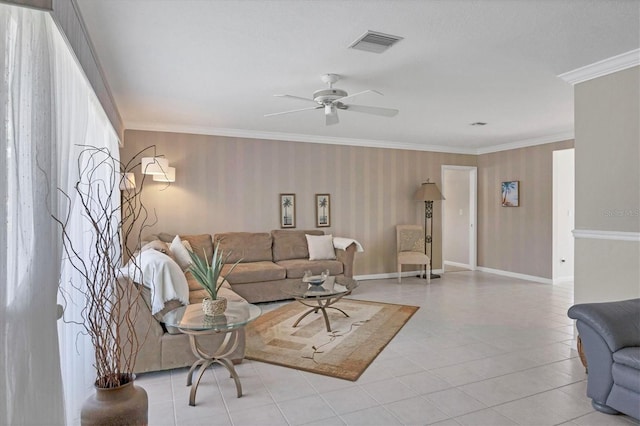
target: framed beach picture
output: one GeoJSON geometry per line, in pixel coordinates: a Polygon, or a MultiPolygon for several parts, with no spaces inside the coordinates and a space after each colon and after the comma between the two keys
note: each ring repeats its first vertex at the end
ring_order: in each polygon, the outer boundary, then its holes
{"type": "Polygon", "coordinates": [[[330,227],[330,194],[315,194],[316,216],[316,227],[330,227]]]}
{"type": "Polygon", "coordinates": [[[503,207],[519,207],[519,181],[507,181],[501,183],[501,203],[503,207]]]}
{"type": "Polygon", "coordinates": [[[280,194],[280,228],[296,228],[296,218],[295,211],[296,207],[295,202],[295,194],[280,194]]]}

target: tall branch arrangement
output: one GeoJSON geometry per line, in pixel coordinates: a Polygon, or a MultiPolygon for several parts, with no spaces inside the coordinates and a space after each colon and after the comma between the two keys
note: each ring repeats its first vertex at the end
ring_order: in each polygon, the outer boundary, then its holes
{"type": "Polygon", "coordinates": [[[143,274],[130,247],[140,247],[142,233],[149,225],[149,214],[142,202],[142,192],[145,174],[134,189],[125,184],[125,176],[139,166],[144,153],[155,156],[155,146],[148,147],[136,154],[132,160],[125,164],[116,159],[108,149],[88,146],[81,148],[77,163],[78,179],[71,195],[58,187],[59,194],[67,200],[67,209],[65,217],[53,217],[61,228],[65,261],[77,272],[69,283],[74,293],[61,293],[65,301],[81,305],[81,319],[64,320],[82,325],[85,333],[89,336],[95,349],[96,386],[100,388],[112,388],[120,386],[131,380],[139,348],[144,342],[138,340],[133,328],[139,313],[140,286],[128,285],[121,268],[128,259],[128,271],[143,274]]]}

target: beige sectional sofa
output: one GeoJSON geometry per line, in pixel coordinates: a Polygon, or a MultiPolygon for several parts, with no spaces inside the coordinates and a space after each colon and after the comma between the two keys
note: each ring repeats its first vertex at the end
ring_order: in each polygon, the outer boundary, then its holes
{"type": "Polygon", "coordinates": [[[220,248],[231,255],[223,271],[223,276],[236,261],[241,261],[227,277],[232,289],[238,294],[251,303],[267,302],[291,298],[279,290],[284,282],[300,280],[308,269],[314,275],[328,269],[332,276],[352,277],[356,245],[352,244],[345,249],[335,249],[335,259],[310,260],[310,254],[306,235],[322,236],[325,232],[316,230],[275,230],[268,233],[255,233],[239,232],[219,233],[214,236],[214,245],[220,242],[220,248]]]}
{"type": "MultiPolygon", "coordinates": [[[[134,324],[135,336],[125,336],[126,339],[134,338],[141,342],[140,350],[138,354],[134,371],[136,373],[163,370],[191,366],[196,359],[190,348],[188,335],[180,333],[178,330],[166,327],[162,321],[163,315],[183,304],[177,300],[166,301],[162,310],[152,315],[151,289],[142,286],[142,297],[137,300],[139,313],[134,324]]],[[[181,239],[188,241],[196,253],[204,250],[209,253],[214,253],[210,235],[181,235],[181,239]]],[[[207,294],[188,271],[185,275],[189,289],[189,303],[200,303],[207,294]]],[[[213,334],[199,337],[198,341],[202,347],[208,350],[219,346],[224,338],[224,334],[213,334]]],[[[240,363],[244,357],[245,345],[244,334],[241,330],[238,346],[231,356],[233,363],[240,363]]],[[[220,290],[219,294],[230,300],[241,301],[245,299],[236,294],[226,282],[220,290]]],[[[125,286],[140,285],[127,278],[121,278],[121,285],[125,286]]],[[[136,294],[135,291],[127,294],[136,294]]]]}
{"type": "MultiPolygon", "coordinates": [[[[215,242],[220,242],[220,246],[226,253],[231,253],[226,270],[239,259],[239,264],[227,278],[229,282],[222,287],[219,294],[231,300],[245,300],[251,303],[266,302],[290,298],[279,290],[283,282],[300,280],[307,269],[316,274],[328,269],[332,275],[352,277],[354,257],[356,250],[355,244],[349,245],[345,250],[335,249],[335,259],[310,260],[306,235],[320,236],[325,233],[316,230],[302,231],[275,230],[270,233],[233,232],[216,234],[213,238],[209,234],[193,235],[180,235],[180,240],[187,241],[193,252],[201,256],[212,257],[215,242]]],[[[142,297],[138,301],[140,313],[135,323],[135,338],[142,342],[135,367],[137,373],[189,366],[196,360],[190,349],[188,336],[165,326],[162,321],[164,314],[182,305],[177,299],[165,302],[162,310],[152,315],[150,290],[143,286],[142,297]]],[[[185,275],[189,289],[189,303],[200,303],[206,294],[188,270],[185,275]]],[[[214,334],[199,337],[198,341],[205,348],[217,346],[225,335],[214,334]]],[[[244,356],[245,346],[244,334],[241,330],[239,345],[231,358],[235,364],[241,362],[244,356]]],[[[175,236],[164,233],[149,237],[166,243],[168,249],[175,236]]],[[[130,279],[122,278],[122,286],[139,285],[130,279]]]]}

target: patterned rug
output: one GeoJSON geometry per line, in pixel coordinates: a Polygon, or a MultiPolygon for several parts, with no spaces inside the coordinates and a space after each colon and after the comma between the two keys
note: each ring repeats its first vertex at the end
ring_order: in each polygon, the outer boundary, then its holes
{"type": "Polygon", "coordinates": [[[264,314],[246,327],[246,358],[315,373],[353,381],[357,380],[370,364],[418,309],[418,307],[347,299],[342,299],[334,305],[348,314],[348,318],[335,309],[327,309],[332,331],[327,333],[322,312],[308,314],[294,329],[293,324],[309,308],[296,301],[264,314]]]}

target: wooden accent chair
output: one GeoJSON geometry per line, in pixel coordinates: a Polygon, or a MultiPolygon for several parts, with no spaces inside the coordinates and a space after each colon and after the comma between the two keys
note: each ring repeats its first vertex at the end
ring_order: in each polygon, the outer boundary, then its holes
{"type": "Polygon", "coordinates": [[[398,282],[401,283],[402,264],[420,265],[424,264],[427,282],[430,282],[430,259],[424,252],[424,228],[420,225],[396,225],[397,241],[397,253],[398,275],[398,282]]]}

